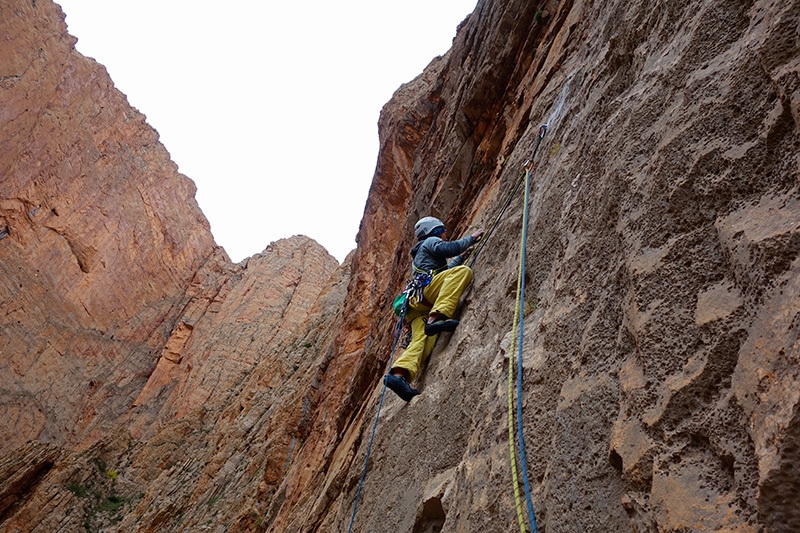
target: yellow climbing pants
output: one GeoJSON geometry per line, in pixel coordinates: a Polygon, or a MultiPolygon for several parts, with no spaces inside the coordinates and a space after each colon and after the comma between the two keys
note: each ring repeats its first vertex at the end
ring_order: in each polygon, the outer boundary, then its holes
{"type": "Polygon", "coordinates": [[[472,270],[463,264],[436,274],[432,279],[430,284],[423,289],[423,301],[409,307],[406,317],[411,326],[412,338],[407,348],[394,364],[393,368],[403,368],[408,372],[412,381],[415,377],[421,365],[425,361],[432,351],[438,335],[430,336],[425,335],[424,328],[428,315],[433,312],[439,313],[449,318],[454,316],[461,295],[472,279],[472,270]]]}

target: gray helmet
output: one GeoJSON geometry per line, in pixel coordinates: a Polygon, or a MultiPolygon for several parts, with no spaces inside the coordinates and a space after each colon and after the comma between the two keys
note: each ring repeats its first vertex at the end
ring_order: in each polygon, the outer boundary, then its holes
{"type": "Polygon", "coordinates": [[[430,235],[435,230],[440,227],[444,230],[444,223],[437,218],[428,216],[421,219],[415,224],[415,234],[418,240],[420,240],[430,235]]]}

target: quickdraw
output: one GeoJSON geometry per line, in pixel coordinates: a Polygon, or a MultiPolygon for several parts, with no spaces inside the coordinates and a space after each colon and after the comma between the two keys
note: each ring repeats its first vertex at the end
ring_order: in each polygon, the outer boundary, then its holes
{"type": "Polygon", "coordinates": [[[410,306],[415,306],[428,303],[423,296],[424,288],[430,284],[434,276],[444,269],[434,270],[424,270],[419,268],[412,264],[413,270],[413,275],[412,279],[408,281],[405,290],[397,295],[393,302],[393,308],[395,315],[400,316],[401,306],[405,301],[410,306]]]}
{"type": "Polygon", "coordinates": [[[427,271],[419,268],[412,264],[414,274],[412,279],[408,283],[406,289],[409,294],[409,303],[413,306],[417,305],[423,302],[424,298],[423,291],[431,282],[435,273],[433,270],[427,271]]]}

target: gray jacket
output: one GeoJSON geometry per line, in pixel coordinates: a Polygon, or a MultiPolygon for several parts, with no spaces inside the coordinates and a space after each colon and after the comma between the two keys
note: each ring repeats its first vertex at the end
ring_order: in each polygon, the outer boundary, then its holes
{"type": "Polygon", "coordinates": [[[438,271],[457,266],[463,263],[464,259],[459,255],[475,243],[476,239],[471,236],[468,236],[455,241],[445,241],[438,237],[429,237],[419,242],[412,248],[410,253],[413,258],[413,265],[418,269],[426,271],[438,271]],[[446,262],[448,258],[454,258],[450,263],[446,262]]]}

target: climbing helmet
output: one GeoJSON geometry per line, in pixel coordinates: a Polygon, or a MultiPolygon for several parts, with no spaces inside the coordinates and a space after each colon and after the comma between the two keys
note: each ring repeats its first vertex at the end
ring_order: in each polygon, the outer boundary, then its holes
{"type": "Polygon", "coordinates": [[[428,216],[419,220],[415,225],[415,234],[418,240],[422,240],[424,238],[429,236],[439,228],[443,231],[445,227],[443,222],[435,217],[428,216]]]}

